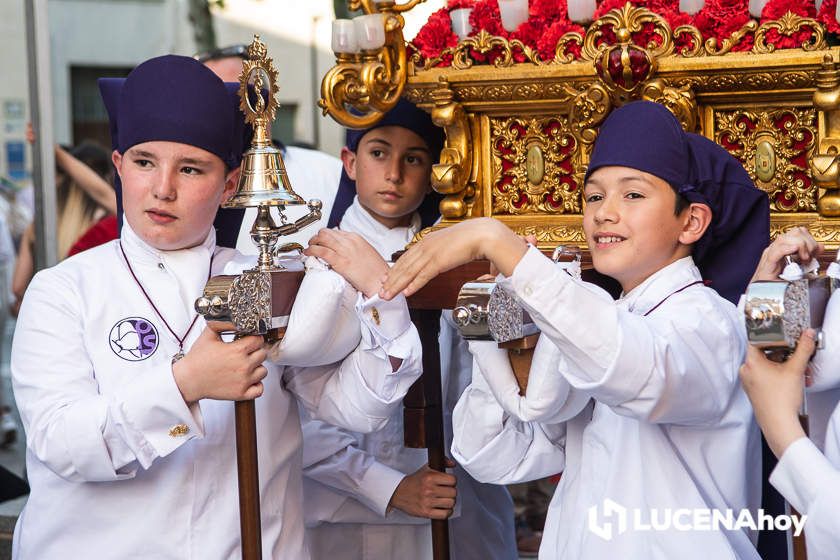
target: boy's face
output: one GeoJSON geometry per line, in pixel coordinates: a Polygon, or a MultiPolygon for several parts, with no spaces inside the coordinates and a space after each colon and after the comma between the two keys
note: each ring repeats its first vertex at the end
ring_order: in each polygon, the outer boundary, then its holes
{"type": "Polygon", "coordinates": [[[583,219],[583,227],[592,256],[594,267],[600,272],[616,279],[627,293],[652,274],[671,263],[691,254],[691,246],[705,230],[705,225],[694,223],[694,205],[675,216],[676,194],[667,182],[651,174],[627,167],[612,166],[600,168],[591,174],[584,188],[585,205],[583,219]],[[699,225],[703,226],[698,236],[696,231],[699,225]]]}
{"type": "Polygon", "coordinates": [[[355,153],[345,148],[341,153],[347,175],[355,180],[360,203],[377,221],[390,228],[409,225],[413,213],[431,189],[430,182],[432,159],[426,142],[414,132],[399,126],[385,126],[371,131],[363,136],[355,153]]]}
{"type": "Polygon", "coordinates": [[[195,246],[203,242],[212,226],[219,204],[234,193],[239,169],[226,173],[225,165],[219,157],[205,150],[186,144],[164,141],[153,141],[134,145],[123,154],[113,151],[113,161],[122,182],[125,218],[138,236],[151,246],[161,250],[176,250],[195,246]]]}

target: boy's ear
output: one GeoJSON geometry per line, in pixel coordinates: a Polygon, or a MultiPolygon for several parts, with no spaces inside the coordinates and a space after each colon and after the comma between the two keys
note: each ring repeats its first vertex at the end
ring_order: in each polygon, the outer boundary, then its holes
{"type": "Polygon", "coordinates": [[[113,150],[111,158],[115,169],[117,174],[121,177],[120,169],[123,156],[117,150],[113,150]]]}
{"type": "Polygon", "coordinates": [[[357,154],[345,146],[341,149],[340,158],[343,164],[344,169],[350,179],[356,181],[356,172],[355,165],[356,167],[357,154]]]}
{"type": "Polygon", "coordinates": [[[241,168],[240,166],[228,172],[226,178],[222,198],[222,202],[226,202],[228,200],[235,194],[238,184],[241,168]]]}
{"type": "Polygon", "coordinates": [[[699,203],[691,203],[685,211],[685,221],[682,232],[680,233],[679,242],[685,245],[690,245],[699,241],[710,225],[712,217],[712,212],[709,206],[699,203]]]}

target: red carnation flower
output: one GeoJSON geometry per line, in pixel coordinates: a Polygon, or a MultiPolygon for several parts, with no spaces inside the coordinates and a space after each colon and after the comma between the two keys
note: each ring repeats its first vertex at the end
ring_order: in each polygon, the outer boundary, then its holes
{"type": "Polygon", "coordinates": [[[761,23],[771,20],[778,20],[788,12],[791,12],[802,17],[813,18],[816,16],[815,4],[813,0],[808,1],[796,0],[769,0],[762,10],[761,19],[761,23]]]}
{"type": "MultiPolygon", "coordinates": [[[[430,59],[438,57],[445,48],[457,46],[458,42],[458,38],[452,30],[451,21],[448,9],[444,8],[433,13],[429,18],[427,22],[420,30],[412,42],[414,46],[420,53],[424,59],[430,59]]],[[[440,66],[448,66],[451,62],[451,56],[448,56],[437,65],[440,66]]]]}
{"type": "MultiPolygon", "coordinates": [[[[700,30],[704,40],[713,37],[718,39],[718,46],[733,33],[737,31],[750,21],[750,17],[746,0],[707,0],[703,9],[695,15],[694,20],[695,26],[700,30]]],[[[751,50],[753,43],[752,35],[747,35],[731,50],[736,51],[746,51],[751,50]]]]}
{"type": "Polygon", "coordinates": [[[824,25],[827,31],[833,34],[840,34],[840,24],[835,17],[837,4],[837,0],[824,0],[817,16],[817,20],[824,25]]]}
{"type": "MultiPolygon", "coordinates": [[[[537,48],[543,61],[551,61],[554,57],[557,44],[561,37],[567,33],[572,32],[578,32],[582,35],[586,34],[584,28],[567,20],[557,20],[549,26],[538,40],[537,44],[537,48]]],[[[573,43],[566,46],[566,54],[571,54],[575,59],[579,59],[581,54],[581,47],[577,44],[573,43]]]]}
{"type": "Polygon", "coordinates": [[[472,8],[475,4],[477,0],[448,0],[446,9],[450,11],[458,9],[468,8],[472,8]]]}

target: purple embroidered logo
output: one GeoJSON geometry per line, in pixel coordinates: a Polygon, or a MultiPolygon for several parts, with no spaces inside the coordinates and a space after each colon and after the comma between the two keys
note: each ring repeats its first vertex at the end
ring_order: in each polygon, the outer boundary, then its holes
{"type": "Polygon", "coordinates": [[[146,319],[138,317],[131,317],[119,321],[111,330],[109,337],[110,347],[117,356],[128,361],[141,361],[151,356],[157,350],[159,343],[158,332],[153,324],[146,319]]]}

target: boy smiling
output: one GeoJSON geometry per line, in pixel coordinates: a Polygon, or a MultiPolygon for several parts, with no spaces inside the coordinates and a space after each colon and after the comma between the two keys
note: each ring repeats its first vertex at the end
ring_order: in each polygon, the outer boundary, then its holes
{"type": "Polygon", "coordinates": [[[683,132],[677,120],[662,105],[636,101],[614,111],[601,127],[585,178],[583,227],[596,270],[618,280],[624,292],[616,303],[566,274],[500,223],[489,219],[470,220],[429,236],[408,251],[389,274],[381,294],[412,293],[435,274],[474,258],[489,258],[502,274],[501,284],[515,294],[552,344],[540,344],[533,361],[561,378],[551,407],[536,421],[524,421],[501,406],[493,394],[494,377],[512,375],[506,356],[490,343],[470,343],[478,367],[454,414],[453,457],[480,481],[500,483],[533,479],[563,471],[563,476],[550,505],[540,558],[717,559],[755,559],[754,536],[745,530],[681,531],[673,526],[661,531],[625,530],[606,538],[596,530],[611,501],[643,519],[677,509],[735,511],[757,509],[760,485],[759,441],[750,406],[738,383],[738,368],[744,355],[745,338],[739,314],[730,301],[742,294],[770,234],[767,196],[755,188],[738,161],[710,140],[683,132]]]}

